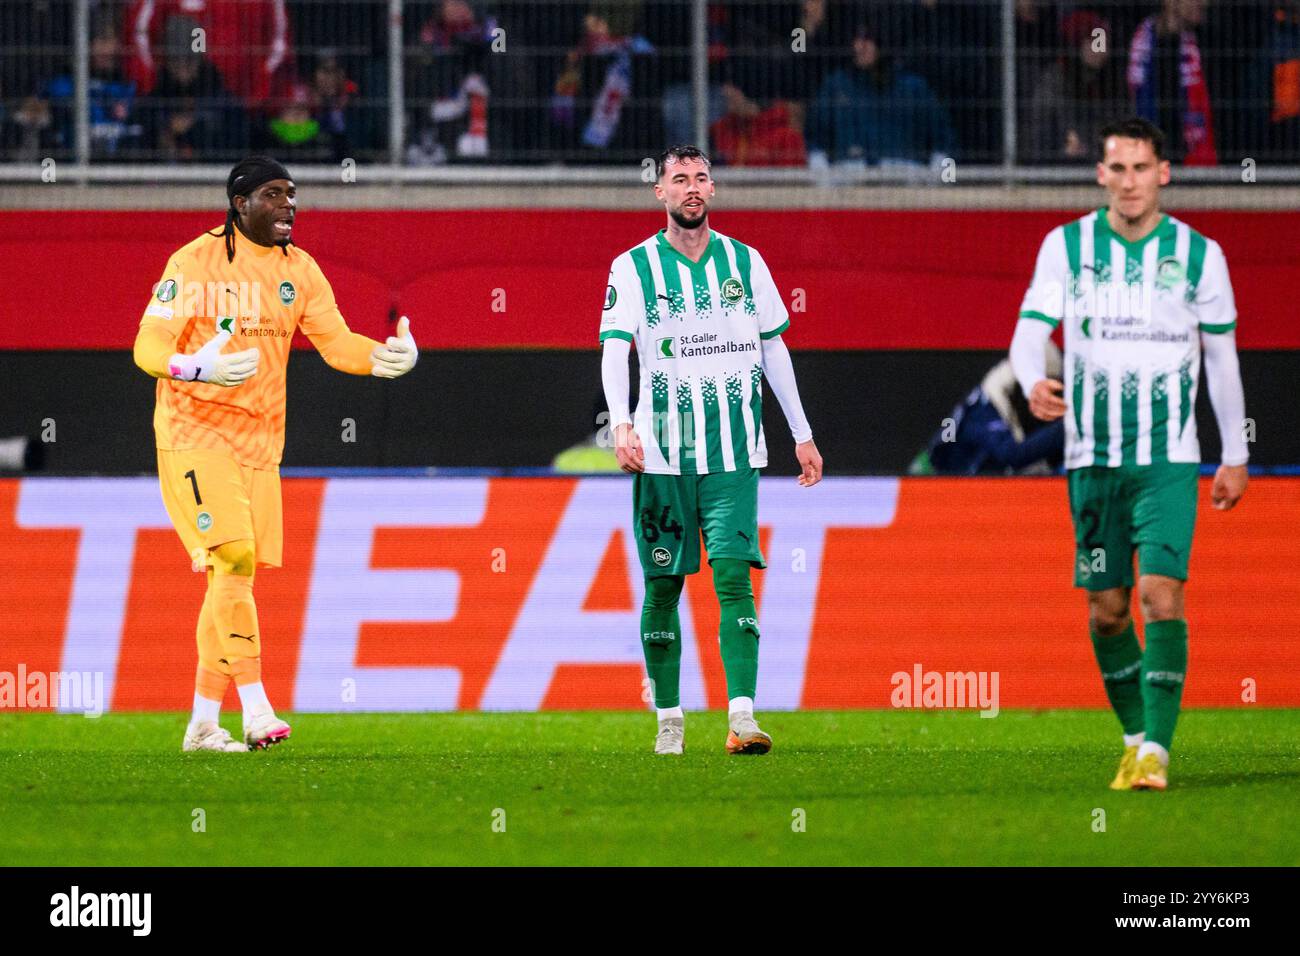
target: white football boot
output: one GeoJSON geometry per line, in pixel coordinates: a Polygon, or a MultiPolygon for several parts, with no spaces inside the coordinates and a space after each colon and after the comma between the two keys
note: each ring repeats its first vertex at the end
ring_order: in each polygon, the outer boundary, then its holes
{"type": "Polygon", "coordinates": [[[655,741],[655,754],[674,755],[681,755],[684,750],[684,718],[667,718],[659,722],[659,729],[655,741]]]}
{"type": "Polygon", "coordinates": [[[204,722],[192,728],[188,726],[184,737],[182,752],[208,751],[223,752],[246,752],[248,748],[244,743],[234,740],[229,732],[214,722],[204,722]]]}
{"type": "Polygon", "coordinates": [[[738,712],[729,716],[730,727],[726,743],[726,750],[730,755],[745,754],[759,755],[768,753],[772,746],[772,738],[760,729],[751,712],[738,712]]]}
{"type": "Polygon", "coordinates": [[[289,738],[291,733],[290,726],[270,712],[253,715],[245,727],[245,741],[249,750],[266,749],[289,738]]]}

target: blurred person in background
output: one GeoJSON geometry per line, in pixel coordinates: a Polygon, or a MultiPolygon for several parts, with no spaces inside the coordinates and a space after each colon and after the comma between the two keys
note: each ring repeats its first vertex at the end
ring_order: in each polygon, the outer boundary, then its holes
{"type": "Polygon", "coordinates": [[[407,163],[414,165],[440,165],[452,159],[481,159],[489,156],[489,70],[492,42],[499,25],[495,17],[479,12],[464,0],[444,0],[419,28],[419,46],[407,54],[408,97],[419,104],[408,124],[413,132],[407,150],[407,163]]]}
{"type": "MultiPolygon", "coordinates": [[[[92,18],[90,29],[88,95],[91,159],[111,158],[120,151],[137,146],[142,135],[142,126],[134,114],[135,86],[126,79],[122,66],[122,51],[118,38],[118,28],[111,8],[99,7],[92,18]]],[[[52,79],[48,89],[48,96],[54,116],[59,144],[71,148],[75,145],[75,79],[70,73],[52,79]]]]}
{"type": "Polygon", "coordinates": [[[1052,63],[1058,53],[1060,15],[1053,0],[1015,0],[1014,9],[1016,53],[1016,86],[1019,101],[1023,105],[1033,91],[1035,82],[1044,69],[1052,63]]]}
{"type": "MultiPolygon", "coordinates": [[[[981,474],[1051,474],[1062,465],[1064,453],[1064,424],[1061,419],[1047,424],[1034,417],[1008,358],[998,363],[950,414],[949,418],[908,468],[910,474],[976,475],[981,474]]],[[[1048,342],[1046,359],[1049,377],[1061,375],[1061,352],[1053,343],[1048,342]]]]}
{"type": "Polygon", "coordinates": [[[1204,70],[1197,30],[1204,16],[1205,0],[1162,0],[1160,11],[1144,19],[1137,28],[1130,47],[1127,79],[1134,110],[1138,116],[1170,132],[1167,147],[1169,160],[1189,166],[1209,166],[1217,164],[1211,97],[1204,70]]]}
{"type": "Polygon", "coordinates": [[[760,102],[747,92],[760,87],[759,73],[733,66],[722,86],[727,111],[724,117],[712,125],[710,135],[715,157],[722,163],[732,166],[803,166],[806,162],[806,149],[802,133],[803,105],[782,99],[760,102]]]}
{"type": "MultiPolygon", "coordinates": [[[[688,142],[695,138],[692,77],[690,51],[692,46],[690,0],[648,0],[644,9],[647,39],[656,47],[658,71],[663,83],[660,106],[664,142],[688,142]]],[[[734,3],[708,2],[706,10],[706,53],[709,72],[706,94],[706,122],[710,126],[723,118],[727,109],[717,71],[726,63],[733,43],[734,3]]]]}
{"type": "Polygon", "coordinates": [[[810,165],[818,167],[831,163],[866,164],[894,163],[925,164],[952,155],[955,138],[948,114],[922,77],[896,67],[888,54],[881,48],[878,31],[870,22],[860,21],[852,33],[852,53],[849,62],[827,78],[809,110],[807,131],[810,165]]]}
{"type": "Polygon", "coordinates": [[[340,162],[352,154],[356,138],[352,132],[357,126],[354,103],[358,89],[356,83],[348,77],[338,56],[333,50],[325,49],[318,53],[313,73],[312,92],[315,116],[320,125],[320,139],[331,161],[340,162]]]}
{"type": "Polygon", "coordinates": [[[191,17],[174,16],[167,19],[158,52],[161,56],[160,74],[153,85],[151,94],[141,105],[146,148],[157,151],[166,161],[195,161],[242,149],[247,142],[249,119],[223,85],[218,71],[209,60],[192,49],[192,31],[199,26],[191,17]]]}
{"type": "Polygon", "coordinates": [[[801,30],[801,52],[794,53],[793,41],[789,34],[779,37],[780,49],[785,51],[792,67],[782,72],[783,86],[782,93],[787,100],[805,104],[816,96],[829,72],[834,68],[839,52],[842,29],[837,9],[827,0],[803,0],[798,7],[795,29],[801,30]]]}
{"type": "Polygon", "coordinates": [[[637,101],[650,93],[637,87],[638,73],[638,61],[650,60],[656,48],[636,30],[640,4],[625,2],[594,4],[584,18],[583,33],[577,45],[567,53],[550,102],[550,115],[553,126],[568,133],[569,145],[582,148],[584,159],[593,159],[598,151],[612,151],[631,148],[656,136],[657,130],[646,129],[644,107],[638,110],[637,101]]]}
{"type": "Polygon", "coordinates": [[[1064,19],[1061,31],[1064,48],[1062,55],[1043,71],[1032,88],[1032,97],[1024,133],[1029,161],[1056,163],[1092,161],[1094,157],[1094,142],[1102,126],[1113,116],[1122,114],[1126,105],[1118,63],[1110,51],[1114,35],[1108,20],[1090,10],[1077,10],[1064,19]]]}
{"type": "Polygon", "coordinates": [[[1300,152],[1300,0],[1287,0],[1277,5],[1266,45],[1257,55],[1254,88],[1257,98],[1269,105],[1267,141],[1269,148],[1293,160],[1300,152]]]}
{"type": "Polygon", "coordinates": [[[251,110],[260,111],[284,95],[293,79],[293,59],[289,21],[285,0],[135,0],[128,9],[125,27],[131,53],[127,62],[127,73],[141,94],[151,93],[161,76],[156,52],[168,20],[179,13],[194,19],[194,27],[203,32],[190,35],[190,51],[201,54],[219,72],[222,84],[251,110]]]}
{"type": "Polygon", "coordinates": [[[58,141],[55,121],[47,95],[49,80],[68,71],[72,53],[72,3],[68,0],[5,0],[0,6],[0,150],[9,161],[35,162],[47,156],[70,153],[72,144],[61,145],[58,141]]]}
{"type": "Polygon", "coordinates": [[[951,119],[954,137],[953,149],[968,160],[990,162],[1000,158],[1001,136],[1000,80],[1002,65],[1000,25],[1000,5],[966,0],[909,0],[905,3],[886,3],[889,19],[875,19],[882,32],[882,44],[896,51],[898,67],[922,77],[951,119]]]}

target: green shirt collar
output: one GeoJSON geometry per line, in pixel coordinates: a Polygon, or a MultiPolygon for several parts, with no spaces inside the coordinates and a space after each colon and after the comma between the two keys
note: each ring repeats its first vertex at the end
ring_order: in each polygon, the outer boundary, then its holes
{"type": "Polygon", "coordinates": [[[710,239],[701,258],[696,262],[683,255],[671,245],[666,236],[666,227],[658,232],[656,238],[660,248],[666,251],[688,266],[692,270],[703,268],[720,245],[720,241],[716,232],[710,229],[710,239]]]}
{"type": "Polygon", "coordinates": [[[1135,251],[1141,249],[1152,238],[1172,232],[1175,228],[1174,224],[1167,214],[1163,214],[1153,229],[1139,240],[1128,240],[1113,230],[1109,225],[1107,217],[1108,207],[1104,206],[1098,209],[1096,217],[1096,227],[1103,230],[1128,249],[1135,251]]]}

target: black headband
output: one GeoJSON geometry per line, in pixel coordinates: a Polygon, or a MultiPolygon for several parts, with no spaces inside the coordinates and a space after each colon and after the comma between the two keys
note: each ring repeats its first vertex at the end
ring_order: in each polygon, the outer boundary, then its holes
{"type": "Polygon", "coordinates": [[[270,157],[256,156],[243,160],[234,166],[229,175],[226,188],[228,199],[232,201],[236,195],[247,195],[266,182],[278,179],[291,180],[289,172],[282,164],[270,157]]]}

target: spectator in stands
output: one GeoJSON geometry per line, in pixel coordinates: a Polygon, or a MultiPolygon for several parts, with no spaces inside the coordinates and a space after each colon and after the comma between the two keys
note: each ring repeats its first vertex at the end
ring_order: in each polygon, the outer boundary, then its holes
{"type": "Polygon", "coordinates": [[[320,139],[331,161],[339,162],[353,154],[355,145],[352,131],[356,124],[354,102],[358,85],[348,77],[339,58],[333,50],[325,49],[318,52],[313,73],[312,91],[314,114],[320,126],[320,139]]]}
{"type": "Polygon", "coordinates": [[[129,9],[126,28],[132,53],[127,62],[127,72],[141,94],[151,93],[160,78],[155,50],[168,20],[179,13],[191,18],[202,32],[191,37],[191,51],[203,54],[219,73],[223,85],[250,110],[261,110],[286,93],[292,83],[293,63],[289,24],[285,0],[134,0],[129,9]]]}
{"type": "Polygon", "coordinates": [[[1052,0],[1016,0],[1014,9],[1016,46],[1016,86],[1021,103],[1026,102],[1031,95],[1035,84],[1042,71],[1054,61],[1058,51],[1059,17],[1052,0]]]}
{"type": "Polygon", "coordinates": [[[749,71],[734,70],[722,86],[727,112],[710,130],[710,140],[714,159],[729,166],[803,166],[806,162],[806,147],[800,130],[803,106],[779,98],[764,105],[749,96],[745,88],[757,85],[749,71]]]}
{"type": "Polygon", "coordinates": [[[53,112],[46,96],[48,81],[66,71],[72,55],[72,3],[67,0],[5,0],[0,6],[0,148],[10,161],[34,162],[52,155],[66,155],[73,144],[60,144],[53,112]]]}
{"type": "MultiPolygon", "coordinates": [[[[662,142],[670,144],[695,142],[695,136],[693,90],[690,52],[692,43],[690,14],[683,0],[648,0],[645,10],[647,37],[656,49],[663,85],[660,108],[663,130],[662,142]]],[[[718,72],[726,61],[733,42],[733,15],[736,11],[734,3],[708,2],[706,13],[706,54],[709,71],[706,95],[707,125],[711,126],[725,116],[726,107],[718,72]]]]}
{"type": "MultiPolygon", "coordinates": [[[[142,128],[133,111],[135,96],[134,85],[126,79],[122,69],[122,54],[112,8],[98,9],[91,25],[88,92],[90,147],[92,159],[106,159],[139,144],[142,128]]],[[[65,74],[52,80],[47,91],[58,129],[57,133],[60,144],[70,147],[75,143],[75,83],[73,75],[65,74]]]]}
{"type": "Polygon", "coordinates": [[[1095,141],[1101,127],[1123,113],[1127,107],[1116,58],[1111,55],[1112,30],[1108,21],[1091,10],[1079,10],[1066,17],[1062,25],[1064,51],[1059,59],[1044,70],[1032,88],[1032,98],[1023,134],[1026,144],[1025,154],[1031,162],[1065,163],[1095,161],[1095,141]]]}
{"type": "Polygon", "coordinates": [[[1300,153],[1300,0],[1287,0],[1277,6],[1274,22],[1265,48],[1259,56],[1259,80],[1254,86],[1270,105],[1268,146],[1293,162],[1300,153]]]}
{"type": "Polygon", "coordinates": [[[830,163],[932,163],[952,154],[954,134],[946,112],[921,76],[896,68],[887,54],[880,46],[876,29],[864,21],[853,32],[851,61],[828,77],[810,108],[807,135],[811,165],[817,167],[830,163]]]}
{"type": "Polygon", "coordinates": [[[1203,18],[1204,0],[1162,0],[1160,12],[1144,19],[1135,32],[1130,49],[1128,69],[1128,84],[1135,113],[1169,132],[1167,146],[1170,160],[1189,166],[1216,165],[1217,161],[1210,93],[1203,70],[1201,52],[1196,30],[1203,18]]]}
{"type": "Polygon", "coordinates": [[[409,54],[406,65],[409,81],[408,94],[417,106],[413,109],[412,134],[407,150],[407,162],[416,165],[439,165],[452,158],[481,159],[489,155],[488,120],[490,88],[488,78],[492,44],[497,27],[496,18],[477,12],[464,0],[444,0],[420,29],[418,50],[409,54]]]}
{"type": "Polygon", "coordinates": [[[980,3],[967,0],[911,0],[907,4],[891,5],[891,21],[881,24],[880,43],[897,51],[897,66],[922,77],[952,120],[954,139],[952,149],[969,161],[994,162],[1002,157],[1001,107],[999,95],[1002,64],[999,4],[980,3]]]}
{"type": "MultiPolygon", "coordinates": [[[[1034,417],[1012,371],[1010,359],[999,362],[950,414],[949,418],[931,439],[928,445],[908,467],[911,474],[975,475],[980,474],[1049,474],[1060,468],[1064,455],[1064,419],[1046,424],[1034,417]]],[[[1061,351],[1050,341],[1047,347],[1047,365],[1049,373],[1060,378],[1061,351]]]]}
{"type": "Polygon", "coordinates": [[[145,121],[147,147],[160,151],[162,158],[172,161],[189,161],[212,158],[217,154],[242,152],[247,142],[248,119],[241,111],[238,103],[224,88],[218,71],[206,57],[192,49],[192,31],[198,27],[197,22],[186,16],[172,16],[166,21],[161,46],[161,70],[142,109],[145,121]]]}
{"type": "Polygon", "coordinates": [[[575,134],[576,144],[584,149],[584,159],[594,159],[593,151],[611,151],[637,143],[645,145],[658,138],[653,131],[648,137],[645,125],[636,122],[643,117],[628,118],[626,114],[634,111],[638,96],[644,97],[647,93],[636,90],[637,60],[651,58],[655,52],[653,45],[635,31],[636,6],[626,3],[602,3],[592,6],[584,20],[584,32],[577,45],[567,54],[551,99],[550,112],[552,125],[575,134]]]}

